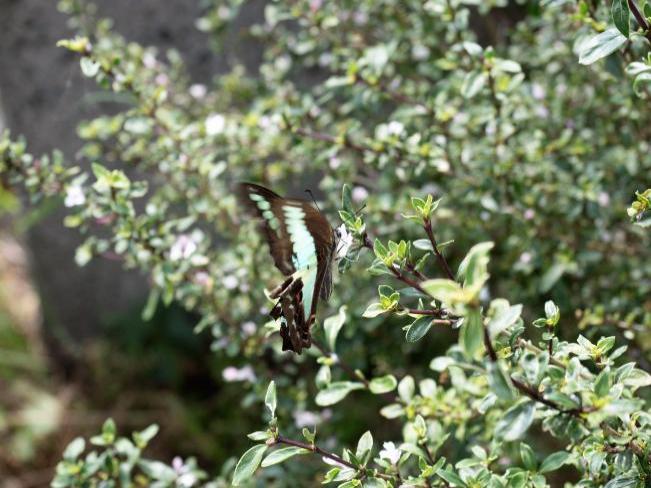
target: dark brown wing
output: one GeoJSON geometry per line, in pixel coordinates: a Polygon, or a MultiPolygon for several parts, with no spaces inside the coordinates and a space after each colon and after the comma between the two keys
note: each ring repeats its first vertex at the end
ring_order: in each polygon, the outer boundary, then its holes
{"type": "Polygon", "coordinates": [[[289,276],[295,271],[292,261],[292,244],[282,218],[282,204],[287,201],[274,192],[259,185],[248,183],[239,183],[237,187],[238,197],[242,205],[260,220],[263,229],[276,267],[285,275],[289,276]]]}

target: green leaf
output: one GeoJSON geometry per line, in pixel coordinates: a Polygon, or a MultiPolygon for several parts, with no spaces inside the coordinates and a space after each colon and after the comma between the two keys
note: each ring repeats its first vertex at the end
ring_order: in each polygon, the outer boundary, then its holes
{"type": "Polygon", "coordinates": [[[492,361],[488,366],[489,376],[488,378],[491,389],[501,400],[508,401],[512,401],[515,397],[513,390],[511,379],[506,374],[500,364],[492,361]]]}
{"type": "MultiPolygon", "coordinates": [[[[495,312],[492,316],[487,326],[489,331],[490,337],[493,338],[497,337],[501,332],[506,330],[514,324],[520,317],[522,310],[522,305],[518,304],[518,305],[509,306],[507,301],[504,307],[495,308],[495,312]]],[[[491,308],[493,308],[493,304],[498,300],[494,300],[491,304],[491,308]]]]}
{"type": "Polygon", "coordinates": [[[466,483],[454,472],[450,469],[440,469],[435,473],[448,483],[453,486],[467,487],[466,483]]]}
{"type": "Polygon", "coordinates": [[[581,47],[579,54],[579,63],[585,65],[590,65],[598,60],[611,54],[622,46],[626,42],[627,38],[619,32],[618,28],[610,28],[586,41],[581,47]]]}
{"type": "Polygon", "coordinates": [[[457,274],[458,279],[464,278],[464,287],[481,287],[488,278],[487,268],[489,260],[489,252],[494,246],[493,242],[488,241],[474,245],[468,252],[459,266],[457,274]]]}
{"type": "Polygon", "coordinates": [[[460,91],[462,96],[469,99],[472,98],[480,92],[485,85],[487,80],[486,75],[482,72],[476,71],[472,71],[467,73],[462,83],[460,91]]]}
{"type": "Polygon", "coordinates": [[[564,263],[556,263],[549,268],[547,270],[540,279],[539,288],[542,293],[545,293],[552,289],[556,282],[562,277],[566,270],[566,267],[564,263]]]}
{"type": "Polygon", "coordinates": [[[414,241],[413,242],[413,246],[417,249],[428,251],[434,251],[433,246],[430,240],[428,239],[418,239],[414,241]]]}
{"type": "Polygon", "coordinates": [[[431,327],[433,323],[433,318],[425,315],[418,318],[411,324],[408,327],[406,333],[406,338],[407,342],[415,342],[421,339],[428,332],[431,327]]]}
{"type": "Polygon", "coordinates": [[[362,317],[367,318],[373,318],[382,314],[386,312],[388,310],[385,310],[383,306],[379,303],[371,303],[367,308],[362,315],[362,317]]]}
{"type": "Polygon", "coordinates": [[[352,192],[351,188],[348,184],[344,184],[342,188],[342,209],[347,212],[354,214],[354,210],[352,202],[352,192]]]}
{"type": "Polygon", "coordinates": [[[156,311],[160,297],[160,290],[157,288],[152,288],[149,294],[145,307],[141,313],[141,317],[143,321],[147,321],[151,320],[153,316],[156,311]]]}
{"type": "Polygon", "coordinates": [[[535,471],[537,466],[536,457],[534,452],[532,448],[526,443],[522,442],[520,445],[520,455],[525,468],[530,471],[535,471]]]}
{"type": "Polygon", "coordinates": [[[355,456],[364,464],[368,461],[368,457],[370,456],[373,445],[373,439],[372,435],[370,431],[366,431],[360,438],[357,445],[355,456]]]}
{"type": "Polygon", "coordinates": [[[545,314],[547,319],[547,323],[552,326],[556,326],[560,318],[560,308],[551,300],[546,301],[544,306],[545,314]]]}
{"type": "Polygon", "coordinates": [[[104,441],[108,444],[113,443],[116,437],[117,431],[115,423],[112,418],[108,418],[104,423],[102,427],[102,437],[104,441]]]}
{"type": "Polygon", "coordinates": [[[474,358],[476,353],[482,348],[484,334],[481,313],[478,308],[474,308],[469,310],[460,329],[459,339],[461,347],[468,358],[474,358]]]}
{"type": "Polygon", "coordinates": [[[369,388],[372,393],[377,394],[381,394],[386,393],[392,391],[396,388],[397,384],[396,378],[392,375],[386,375],[382,377],[375,378],[370,381],[369,388]]]}
{"type": "Polygon", "coordinates": [[[501,419],[497,423],[495,427],[495,435],[506,441],[513,441],[518,439],[527,431],[533,420],[535,409],[535,404],[529,400],[515,405],[505,412],[501,419]]]}
{"type": "Polygon", "coordinates": [[[267,448],[267,444],[260,444],[252,447],[243,454],[236,465],[233,477],[233,486],[238,486],[243,482],[251,478],[260,465],[263,456],[267,448]]]}
{"type": "Polygon", "coordinates": [[[613,0],[611,8],[611,12],[614,24],[617,28],[621,34],[628,38],[629,36],[629,31],[630,27],[629,22],[630,14],[628,6],[627,0],[613,0]]]}
{"type": "Polygon", "coordinates": [[[565,451],[558,451],[547,456],[541,464],[539,472],[544,474],[558,469],[567,462],[571,455],[571,454],[565,451]]]}
{"type": "Polygon", "coordinates": [[[398,393],[401,399],[407,404],[413,397],[415,389],[415,383],[413,377],[409,375],[407,375],[399,382],[398,387],[398,393]]]}
{"type": "Polygon", "coordinates": [[[357,382],[341,381],[332,383],[326,388],[318,392],[315,401],[318,406],[327,406],[335,404],[342,400],[352,391],[364,388],[364,384],[357,382]]]}
{"type": "Polygon", "coordinates": [[[152,424],[146,428],[142,431],[138,432],[134,432],[132,436],[135,444],[139,449],[144,449],[151,440],[156,436],[159,431],[159,428],[157,424],[152,424]]]}
{"type": "Polygon", "coordinates": [[[274,381],[271,381],[268,386],[265,397],[265,404],[269,411],[272,417],[275,417],[275,412],[277,404],[276,386],[274,381]]]}
{"type": "Polygon", "coordinates": [[[297,455],[303,455],[312,452],[304,448],[293,446],[289,447],[281,448],[273,451],[261,462],[261,467],[265,468],[273,465],[281,463],[290,458],[297,455]]]}
{"type": "Polygon", "coordinates": [[[85,441],[82,437],[78,437],[68,444],[63,453],[63,459],[70,462],[75,461],[78,457],[84,451],[85,447],[85,441]]]}
{"type": "Polygon", "coordinates": [[[99,63],[88,57],[82,57],[80,60],[80,65],[82,73],[87,77],[94,77],[99,71],[101,67],[99,63]]]}
{"type": "Polygon", "coordinates": [[[607,396],[610,391],[610,381],[611,375],[608,369],[604,369],[598,375],[594,382],[594,390],[598,397],[603,397],[607,396]]]}
{"type": "Polygon", "coordinates": [[[640,477],[636,475],[627,475],[618,476],[612,479],[606,484],[604,488],[635,488],[640,486],[640,477]]]}
{"type": "Polygon", "coordinates": [[[267,431],[256,431],[249,434],[247,434],[247,437],[252,440],[257,442],[261,441],[265,441],[268,439],[273,437],[273,433],[269,430],[265,430],[267,431]]]}
{"type": "Polygon", "coordinates": [[[461,287],[457,282],[447,279],[432,279],[421,283],[421,287],[432,297],[440,301],[448,303],[453,300],[455,296],[461,292],[461,287]]]}
{"type": "Polygon", "coordinates": [[[346,320],[346,311],[347,307],[344,305],[339,308],[339,312],[335,315],[327,318],[324,321],[324,330],[326,341],[331,351],[335,351],[336,340],[338,335],[346,320]]]}

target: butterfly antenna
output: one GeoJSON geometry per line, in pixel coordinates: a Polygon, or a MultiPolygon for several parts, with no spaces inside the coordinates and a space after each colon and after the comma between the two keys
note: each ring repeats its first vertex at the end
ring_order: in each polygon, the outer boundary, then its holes
{"type": "Polygon", "coordinates": [[[311,190],[310,189],[306,189],[305,192],[306,193],[311,197],[314,204],[318,210],[320,212],[321,212],[320,208],[317,203],[311,190]]]}

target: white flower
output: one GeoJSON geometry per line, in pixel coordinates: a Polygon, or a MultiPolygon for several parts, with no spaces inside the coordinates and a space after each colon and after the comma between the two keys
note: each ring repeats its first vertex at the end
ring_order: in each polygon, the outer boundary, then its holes
{"type": "Polygon", "coordinates": [[[341,224],[337,230],[337,234],[339,235],[339,239],[337,244],[336,253],[336,259],[341,259],[347,255],[350,248],[353,242],[353,238],[352,234],[347,231],[345,224],[341,224]]]}
{"type": "Polygon", "coordinates": [[[169,256],[170,260],[174,261],[178,261],[182,259],[186,259],[193,255],[197,249],[197,245],[195,241],[192,237],[185,234],[181,234],[183,235],[178,236],[176,240],[172,246],[170,250],[169,256]]]}
{"type": "Polygon", "coordinates": [[[67,187],[66,196],[63,204],[67,207],[79,206],[84,204],[86,200],[85,195],[81,186],[77,185],[67,187]]]}
{"type": "Polygon", "coordinates": [[[367,198],[369,194],[365,187],[357,186],[352,190],[351,196],[353,201],[358,202],[363,201],[367,198]]]}
{"type": "Polygon", "coordinates": [[[607,207],[609,205],[610,201],[610,197],[608,193],[602,191],[598,194],[597,199],[598,203],[603,207],[607,207]]]}
{"type": "Polygon", "coordinates": [[[222,283],[225,288],[229,290],[235,289],[238,285],[239,281],[236,276],[232,275],[226,275],[223,279],[222,283]]]}
{"type": "Polygon", "coordinates": [[[398,135],[402,134],[404,130],[404,125],[400,122],[396,121],[392,121],[388,124],[387,129],[389,134],[392,135],[398,135]]]}
{"type": "Polygon", "coordinates": [[[524,252],[520,255],[519,260],[522,264],[527,264],[531,262],[532,258],[532,257],[531,253],[527,252],[524,252]]]}
{"type": "Polygon", "coordinates": [[[543,86],[537,83],[533,83],[531,88],[532,90],[532,94],[533,98],[537,100],[541,100],[544,99],[546,94],[545,89],[543,86]]]}
{"type": "Polygon", "coordinates": [[[200,99],[204,97],[207,93],[207,89],[205,85],[201,84],[194,84],[189,88],[189,92],[192,97],[196,99],[200,99]]]}
{"type": "Polygon", "coordinates": [[[430,54],[430,51],[428,47],[422,44],[415,44],[412,48],[412,57],[416,60],[424,60],[428,58],[430,54]]]}
{"type": "Polygon", "coordinates": [[[156,56],[150,52],[146,52],[143,56],[142,60],[143,64],[146,68],[151,69],[155,68],[157,63],[156,56]]]}
{"type": "Polygon", "coordinates": [[[334,170],[338,168],[341,164],[341,159],[336,156],[331,156],[329,160],[329,164],[330,168],[334,170]]]}
{"type": "Polygon", "coordinates": [[[227,382],[247,381],[252,382],[256,381],[256,376],[251,366],[247,365],[241,368],[238,368],[230,366],[224,369],[222,372],[223,379],[227,382]]]}
{"type": "Polygon", "coordinates": [[[213,114],[206,118],[205,123],[205,127],[207,135],[212,136],[220,134],[224,132],[226,125],[226,121],[225,117],[221,114],[213,114]]]}
{"type": "Polygon", "coordinates": [[[156,76],[155,80],[156,84],[163,86],[166,86],[169,82],[169,78],[166,74],[162,73],[160,73],[156,76]]]}
{"type": "Polygon", "coordinates": [[[535,216],[535,212],[533,209],[529,208],[525,210],[524,215],[523,215],[525,220],[532,220],[535,216]]]}
{"type": "Polygon", "coordinates": [[[191,469],[188,465],[184,464],[182,459],[177,456],[172,460],[172,466],[177,475],[176,485],[185,488],[189,488],[193,486],[198,481],[196,476],[191,472],[191,469]]]}
{"type": "Polygon", "coordinates": [[[399,448],[397,448],[393,442],[385,442],[383,445],[384,450],[381,450],[379,454],[381,459],[386,459],[392,464],[397,464],[401,456],[401,452],[399,448]]]}
{"type": "Polygon", "coordinates": [[[242,331],[245,336],[252,336],[256,331],[257,327],[255,323],[251,321],[248,321],[243,323],[241,327],[242,331]]]}

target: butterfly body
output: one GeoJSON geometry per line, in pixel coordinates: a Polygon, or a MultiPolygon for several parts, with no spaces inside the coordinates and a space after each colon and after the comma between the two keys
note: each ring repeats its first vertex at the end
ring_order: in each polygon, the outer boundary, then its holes
{"type": "Polygon", "coordinates": [[[275,319],[279,319],[281,326],[280,334],[283,340],[283,350],[291,350],[300,354],[303,348],[309,348],[311,344],[310,327],[315,321],[318,298],[328,299],[331,289],[331,265],[335,254],[337,235],[323,215],[307,201],[283,198],[272,191],[259,185],[248,183],[241,183],[238,187],[240,200],[261,222],[275,265],[288,278],[270,293],[271,298],[277,300],[270,314],[275,319]]]}

